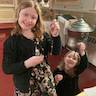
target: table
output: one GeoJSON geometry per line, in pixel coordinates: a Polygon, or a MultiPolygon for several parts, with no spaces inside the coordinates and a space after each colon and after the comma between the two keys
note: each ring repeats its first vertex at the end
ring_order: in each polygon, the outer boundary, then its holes
{"type": "Polygon", "coordinates": [[[83,90],[82,92],[75,96],[86,96],[86,95],[83,90]]]}

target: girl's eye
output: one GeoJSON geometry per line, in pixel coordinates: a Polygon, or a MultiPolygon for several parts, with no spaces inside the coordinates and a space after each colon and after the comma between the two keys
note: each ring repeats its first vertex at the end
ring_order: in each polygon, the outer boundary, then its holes
{"type": "Polygon", "coordinates": [[[73,57],[69,55],[68,58],[72,58],[73,57]]]}
{"type": "Polygon", "coordinates": [[[23,15],[27,17],[29,15],[27,13],[23,14],[23,15]]]}
{"type": "Polygon", "coordinates": [[[73,60],[77,60],[77,58],[73,56],[69,55],[68,58],[72,58],[73,60]]]}
{"type": "Polygon", "coordinates": [[[37,19],[37,17],[35,16],[31,16],[32,19],[37,19]]]}
{"type": "Polygon", "coordinates": [[[78,60],[75,58],[73,58],[73,60],[78,60]]]}
{"type": "Polygon", "coordinates": [[[29,18],[36,19],[39,17],[35,16],[31,16],[29,14],[25,13],[26,14],[22,14],[26,17],[30,16],[31,17],[29,18]]]}
{"type": "Polygon", "coordinates": [[[73,57],[74,60],[78,61],[78,58],[77,57],[73,57]]]}

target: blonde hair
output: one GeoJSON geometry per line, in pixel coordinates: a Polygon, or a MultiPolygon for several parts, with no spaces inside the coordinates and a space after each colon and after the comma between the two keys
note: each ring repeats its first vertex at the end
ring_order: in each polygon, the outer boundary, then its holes
{"type": "Polygon", "coordinates": [[[34,31],[35,38],[38,38],[40,40],[42,37],[44,30],[44,26],[43,22],[42,15],[40,8],[37,2],[32,0],[27,0],[29,1],[23,0],[22,1],[19,5],[16,11],[16,20],[17,18],[16,23],[16,27],[13,31],[13,34],[21,34],[21,28],[19,24],[18,23],[19,14],[21,10],[29,7],[34,7],[36,10],[38,14],[38,19],[35,26],[32,30],[33,33],[34,31]]]}
{"type": "MultiPolygon", "coordinates": [[[[75,77],[75,72],[77,67],[80,63],[81,58],[80,57],[79,52],[77,56],[76,54],[77,58],[77,63],[75,67],[71,70],[67,71],[68,74],[73,77],[74,75],[75,77]]],[[[57,67],[61,70],[66,70],[65,67],[64,58],[73,51],[71,50],[72,51],[68,51],[63,57],[60,63],[57,67]]]]}

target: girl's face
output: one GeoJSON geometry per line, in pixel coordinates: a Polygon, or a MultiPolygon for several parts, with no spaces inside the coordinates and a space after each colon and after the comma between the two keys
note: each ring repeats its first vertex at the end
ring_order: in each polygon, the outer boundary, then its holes
{"type": "Polygon", "coordinates": [[[38,15],[35,9],[36,8],[31,7],[27,7],[29,8],[22,9],[19,14],[18,21],[19,24],[22,30],[31,30],[35,25],[38,19],[38,15]]]}
{"type": "Polygon", "coordinates": [[[65,65],[65,69],[69,70],[70,69],[74,68],[78,62],[79,54],[77,52],[73,51],[69,53],[65,56],[64,61],[65,65]]]}

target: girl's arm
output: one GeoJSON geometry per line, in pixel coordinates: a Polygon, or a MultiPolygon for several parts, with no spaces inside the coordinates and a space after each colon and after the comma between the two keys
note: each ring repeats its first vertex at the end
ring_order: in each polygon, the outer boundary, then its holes
{"type": "Polygon", "coordinates": [[[18,74],[26,71],[27,70],[25,66],[24,65],[24,61],[18,62],[17,61],[17,51],[16,42],[14,42],[14,38],[12,37],[8,37],[10,38],[6,40],[4,44],[3,53],[3,64],[2,68],[3,66],[3,71],[7,74],[17,74],[18,72],[18,74]]]}
{"type": "Polygon", "coordinates": [[[56,85],[63,79],[63,75],[62,74],[59,74],[55,75],[54,79],[56,84],[56,85]]]}
{"type": "Polygon", "coordinates": [[[80,74],[81,73],[86,69],[89,62],[88,63],[88,59],[86,53],[84,54],[86,55],[81,56],[80,64],[77,66],[76,74],[80,74]]]}
{"type": "Polygon", "coordinates": [[[61,40],[59,34],[60,30],[59,21],[58,23],[56,19],[55,19],[51,22],[50,27],[50,33],[52,38],[51,51],[53,55],[56,55],[60,53],[61,45],[61,40]]]}
{"type": "Polygon", "coordinates": [[[60,68],[56,68],[53,72],[53,74],[56,86],[63,78],[62,70],[61,72],[59,69],[60,68]]]}
{"type": "Polygon", "coordinates": [[[44,46],[45,44],[44,49],[45,55],[48,55],[48,53],[55,55],[58,55],[60,53],[61,49],[61,40],[59,34],[57,37],[53,37],[51,36],[47,33],[44,34],[44,40],[45,38],[44,42],[44,46]]]}
{"type": "Polygon", "coordinates": [[[81,57],[80,63],[77,67],[76,74],[80,74],[82,72],[86,69],[88,64],[88,60],[87,55],[85,49],[86,51],[86,47],[85,43],[81,42],[78,42],[77,45],[78,50],[79,48],[79,53],[81,57]]]}
{"type": "Polygon", "coordinates": [[[52,44],[54,44],[50,46],[53,48],[51,48],[53,56],[54,55],[58,55],[60,53],[61,49],[61,41],[60,36],[56,36],[58,37],[52,37],[52,44]]]}

